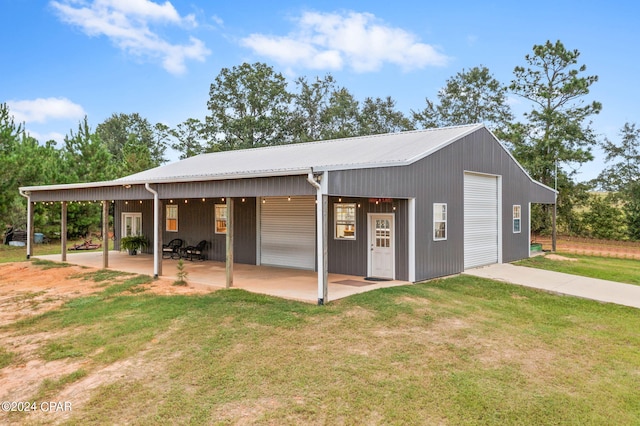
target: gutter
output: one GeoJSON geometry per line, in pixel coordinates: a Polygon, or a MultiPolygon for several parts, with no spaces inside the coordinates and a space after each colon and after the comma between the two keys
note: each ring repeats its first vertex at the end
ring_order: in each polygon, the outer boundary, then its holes
{"type": "MultiPolygon", "coordinates": [[[[324,222],[323,199],[323,185],[317,182],[314,176],[313,169],[311,168],[307,176],[307,180],[316,190],[316,239],[317,243],[316,252],[317,263],[318,305],[325,305],[326,272],[325,251],[326,250],[324,237],[326,233],[324,222]]],[[[324,176],[324,173],[320,175],[320,177],[324,176]]]]}
{"type": "Polygon", "coordinates": [[[154,198],[154,246],[153,250],[154,254],[154,278],[157,279],[159,275],[159,255],[158,251],[159,231],[158,227],[160,218],[159,209],[159,195],[157,191],[151,188],[148,182],[145,185],[145,189],[149,192],[153,194],[154,198]]]}
{"type": "Polygon", "coordinates": [[[27,199],[27,254],[25,258],[30,259],[32,252],[32,240],[31,236],[32,216],[32,206],[30,192],[23,190],[21,187],[19,190],[20,195],[27,199]]]}

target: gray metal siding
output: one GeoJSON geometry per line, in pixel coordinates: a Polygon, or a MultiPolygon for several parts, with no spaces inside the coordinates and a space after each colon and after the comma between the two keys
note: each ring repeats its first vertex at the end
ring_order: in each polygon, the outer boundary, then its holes
{"type": "Polygon", "coordinates": [[[153,253],[153,248],[152,244],[154,232],[153,231],[153,200],[138,200],[136,201],[116,201],[114,205],[114,215],[113,219],[114,227],[114,234],[115,238],[114,247],[116,250],[120,250],[120,244],[122,221],[122,212],[138,212],[142,213],[142,234],[149,240],[150,244],[145,251],[147,253],[153,253]]]}
{"type": "MultiPolygon", "coordinates": [[[[184,199],[173,200],[178,206],[178,232],[167,232],[165,225],[166,205],[171,204],[169,199],[162,203],[161,213],[162,229],[162,240],[166,245],[171,239],[178,238],[183,239],[186,245],[195,245],[202,240],[208,241],[207,250],[207,259],[220,261],[224,261],[226,257],[226,234],[216,234],[214,227],[214,204],[224,204],[221,198],[209,198],[204,201],[200,199],[188,199],[188,203],[184,203],[184,199]]],[[[235,203],[234,214],[235,224],[234,261],[238,263],[256,264],[256,198],[245,198],[244,203],[240,197],[235,203]]],[[[142,212],[143,216],[142,222],[143,232],[152,244],[153,239],[153,200],[147,200],[142,203],[118,201],[116,203],[114,219],[114,226],[116,238],[116,249],[119,249],[119,244],[121,228],[121,212],[142,212]]],[[[153,245],[151,244],[146,252],[151,254],[153,245]]]]}
{"type": "Polygon", "coordinates": [[[368,239],[367,218],[368,213],[395,213],[395,269],[396,279],[403,280],[408,280],[408,201],[403,199],[394,199],[391,203],[385,202],[378,203],[370,202],[368,198],[342,197],[342,203],[355,203],[361,205],[356,210],[356,240],[350,240],[334,239],[335,214],[334,205],[339,202],[339,197],[329,197],[328,218],[328,270],[332,273],[363,276],[367,276],[368,258],[369,248],[367,244],[368,239]]]}
{"type": "Polygon", "coordinates": [[[282,176],[265,178],[243,179],[223,181],[213,181],[165,184],[159,185],[158,190],[161,198],[166,199],[176,198],[229,197],[286,196],[315,195],[315,188],[307,181],[306,176],[282,176]]]}
{"type": "MultiPolygon", "coordinates": [[[[409,166],[339,171],[331,172],[329,182],[329,194],[336,195],[416,198],[416,281],[458,273],[464,270],[464,212],[463,179],[465,170],[502,176],[502,227],[503,261],[507,262],[527,257],[529,252],[528,242],[529,202],[549,200],[551,192],[531,181],[518,165],[486,129],[481,129],[409,166]],[[433,203],[448,203],[447,241],[433,241],[433,203]],[[522,232],[517,234],[512,233],[512,207],[515,203],[522,205],[522,232]]],[[[396,259],[397,266],[407,262],[403,259],[396,259]]]]}

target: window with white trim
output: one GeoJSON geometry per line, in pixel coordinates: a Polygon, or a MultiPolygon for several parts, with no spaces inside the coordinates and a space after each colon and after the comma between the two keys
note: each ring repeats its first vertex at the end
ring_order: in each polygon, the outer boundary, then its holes
{"type": "Polygon", "coordinates": [[[521,233],[521,206],[519,205],[513,205],[513,233],[521,233]]]}
{"type": "Polygon", "coordinates": [[[227,204],[215,204],[215,234],[226,234],[227,228],[227,204]]]}
{"type": "Polygon", "coordinates": [[[335,223],[334,230],[334,238],[339,239],[356,240],[356,203],[336,203],[334,206],[334,219],[335,223]]]}
{"type": "Polygon", "coordinates": [[[178,232],[178,205],[171,204],[166,206],[166,231],[171,232],[178,232]]]}
{"type": "Polygon", "coordinates": [[[447,203],[433,203],[433,216],[434,224],[433,237],[434,241],[441,241],[447,239],[447,203]]]}

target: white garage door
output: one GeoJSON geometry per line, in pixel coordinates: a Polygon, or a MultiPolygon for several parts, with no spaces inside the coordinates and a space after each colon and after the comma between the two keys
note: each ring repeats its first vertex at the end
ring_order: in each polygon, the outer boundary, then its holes
{"type": "Polygon", "coordinates": [[[315,198],[302,197],[298,198],[276,197],[269,197],[261,204],[260,249],[261,264],[315,270],[315,248],[316,244],[315,221],[315,198]]]}
{"type": "Polygon", "coordinates": [[[464,177],[464,265],[465,269],[494,263],[498,263],[498,247],[499,243],[498,222],[498,179],[493,176],[480,175],[467,173],[464,177]]]}

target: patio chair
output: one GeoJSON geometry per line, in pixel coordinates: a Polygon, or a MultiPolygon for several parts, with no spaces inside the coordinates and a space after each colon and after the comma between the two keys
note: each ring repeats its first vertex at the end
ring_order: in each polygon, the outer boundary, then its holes
{"type": "Polygon", "coordinates": [[[180,257],[179,253],[179,249],[182,247],[183,243],[182,239],[177,238],[172,240],[167,244],[163,244],[162,251],[162,258],[170,258],[172,259],[180,257]]]}
{"type": "Polygon", "coordinates": [[[202,240],[195,246],[187,246],[184,252],[186,254],[183,256],[189,260],[193,261],[195,256],[198,260],[205,261],[205,251],[207,244],[207,240],[202,240]]]}

